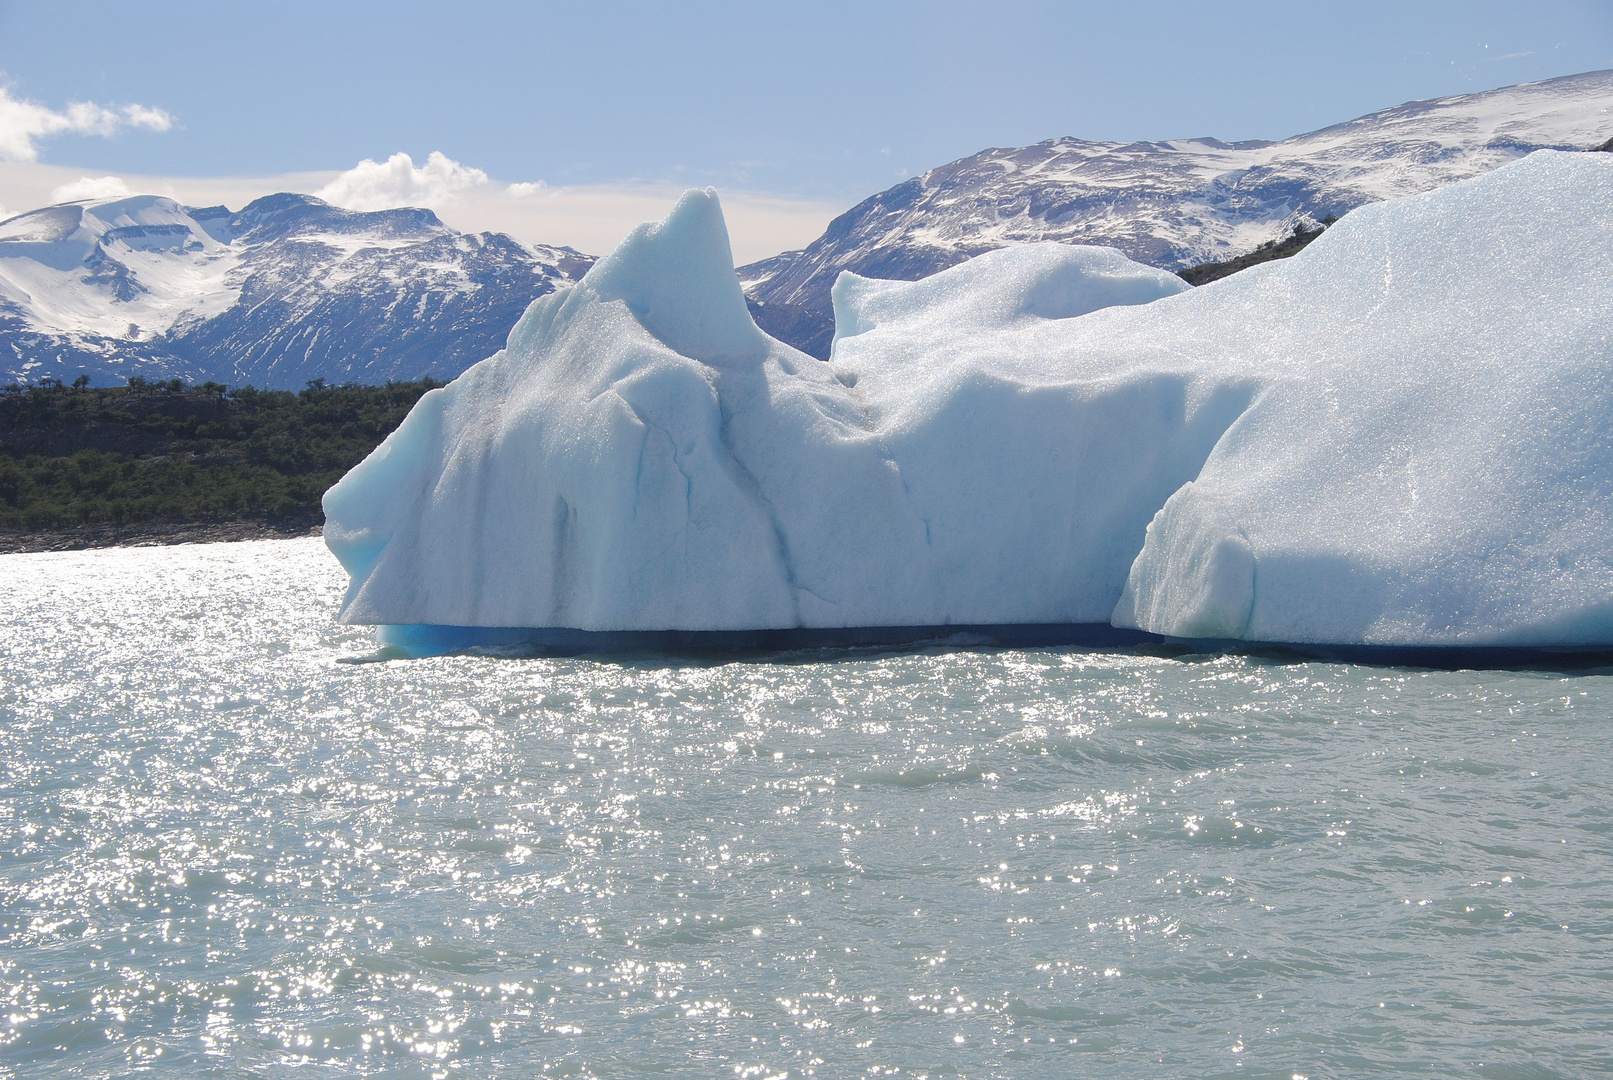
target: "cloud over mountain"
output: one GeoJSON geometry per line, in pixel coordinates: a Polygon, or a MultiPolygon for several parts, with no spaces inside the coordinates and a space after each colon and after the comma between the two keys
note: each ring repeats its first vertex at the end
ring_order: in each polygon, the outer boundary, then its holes
{"type": "Polygon", "coordinates": [[[62,134],[110,136],[130,127],[164,133],[173,126],[173,117],[162,109],[136,104],[110,107],[90,102],[76,102],[59,111],[38,103],[15,97],[8,88],[0,85],[0,161],[34,161],[38,158],[40,140],[62,134]]]}
{"type": "Polygon", "coordinates": [[[105,176],[97,177],[83,176],[78,179],[53,189],[50,200],[56,203],[98,199],[118,198],[132,194],[131,190],[121,178],[114,176],[105,176]]]}
{"type": "Polygon", "coordinates": [[[410,206],[439,207],[453,203],[464,193],[489,183],[487,173],[464,165],[434,150],[418,168],[407,153],[395,153],[383,163],[365,159],[316,192],[317,197],[336,205],[355,210],[370,211],[410,206]]]}

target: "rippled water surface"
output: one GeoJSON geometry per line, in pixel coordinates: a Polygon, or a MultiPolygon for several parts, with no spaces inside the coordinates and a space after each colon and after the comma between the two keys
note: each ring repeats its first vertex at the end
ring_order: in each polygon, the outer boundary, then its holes
{"type": "Polygon", "coordinates": [[[0,1007],[0,1076],[276,1076],[312,1064],[320,1075],[825,1077],[1584,1076],[1613,1071],[1613,812],[1607,744],[1613,728],[1613,679],[1597,672],[1447,672],[1131,651],[932,648],[740,657],[494,658],[344,663],[373,652],[369,634],[332,623],[344,579],[316,540],[0,557],[0,1007]]]}

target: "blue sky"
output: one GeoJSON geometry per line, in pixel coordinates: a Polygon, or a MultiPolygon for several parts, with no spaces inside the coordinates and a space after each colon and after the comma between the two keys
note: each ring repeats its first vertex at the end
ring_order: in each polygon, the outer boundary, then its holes
{"type": "MultiPolygon", "coordinates": [[[[69,172],[180,180],[325,176],[404,151],[419,166],[432,151],[503,182],[543,183],[553,189],[655,191],[702,183],[822,217],[914,173],[988,146],[1023,144],[1058,135],[1127,141],[1211,135],[1226,139],[1281,138],[1406,101],[1613,66],[1613,2],[1459,3],[896,3],[301,3],[20,3],[0,0],[0,70],[8,99],[62,114],[72,102],[93,102],[109,111],[102,122],[31,139],[38,182],[30,189],[16,157],[0,178],[0,203],[14,212],[69,172]],[[160,111],[162,119],[126,112],[130,105],[160,111]]],[[[7,145],[0,103],[0,157],[7,145]]]]}

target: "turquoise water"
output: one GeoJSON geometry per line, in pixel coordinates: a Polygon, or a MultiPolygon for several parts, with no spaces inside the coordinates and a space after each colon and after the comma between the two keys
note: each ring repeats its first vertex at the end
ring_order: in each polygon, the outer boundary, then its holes
{"type": "Polygon", "coordinates": [[[278,1076],[306,1064],[327,1076],[1103,1077],[1583,1076],[1613,1071],[1612,678],[1597,672],[1431,671],[1138,650],[915,648],[723,658],[632,656],[606,660],[463,657],[364,663],[372,638],[331,622],[344,580],[316,540],[0,557],[0,657],[0,1076],[278,1076]]]}

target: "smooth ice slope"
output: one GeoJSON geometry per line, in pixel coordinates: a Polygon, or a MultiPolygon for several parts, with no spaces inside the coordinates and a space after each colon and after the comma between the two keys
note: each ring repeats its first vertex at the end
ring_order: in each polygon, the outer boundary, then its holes
{"type": "Polygon", "coordinates": [[[1274,641],[1468,645],[1613,643],[1613,155],[1542,152],[1490,175],[1433,193],[1358,209],[1289,263],[1245,272],[1132,322],[1127,335],[1151,334],[1159,347],[1193,351],[1206,371],[1264,370],[1263,391],[1210,455],[1198,479],[1173,495],[1152,523],[1113,621],[1170,635],[1274,641]]]}
{"type": "Polygon", "coordinates": [[[327,540],[354,578],[343,615],[349,622],[656,630],[1110,621],[1172,636],[1382,644],[1613,643],[1613,374],[1613,155],[1542,153],[1472,182],[1355,211],[1300,255],[1195,290],[1106,249],[1034,245],[991,253],[915,284],[841,277],[834,296],[838,332],[830,363],[816,362],[760,334],[743,307],[714,195],[691,192],[664,223],[642,227],[573,289],[535,302],[502,352],[426,398],[389,440],[326,495],[327,540]]]}

